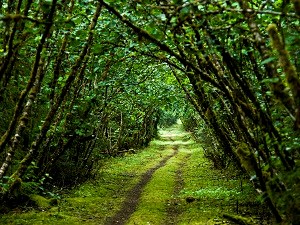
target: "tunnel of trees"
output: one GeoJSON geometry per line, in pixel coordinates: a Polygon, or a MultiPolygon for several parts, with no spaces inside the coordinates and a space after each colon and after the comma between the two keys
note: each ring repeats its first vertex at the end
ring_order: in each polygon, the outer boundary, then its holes
{"type": "Polygon", "coordinates": [[[235,1],[205,0],[132,0],[128,1],[114,0],[38,0],[0,0],[0,164],[0,199],[6,204],[35,189],[46,178],[48,186],[71,186],[89,177],[93,167],[104,157],[112,156],[146,146],[157,134],[158,127],[168,126],[180,118],[185,129],[193,133],[194,137],[202,143],[206,155],[217,168],[226,169],[229,164],[234,164],[249,177],[277,220],[300,221],[299,163],[300,99],[300,27],[300,0],[239,0],[235,1]]]}

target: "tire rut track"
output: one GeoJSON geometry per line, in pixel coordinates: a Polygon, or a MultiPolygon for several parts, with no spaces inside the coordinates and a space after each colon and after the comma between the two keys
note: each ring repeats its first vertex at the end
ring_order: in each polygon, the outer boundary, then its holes
{"type": "Polygon", "coordinates": [[[177,154],[178,154],[178,145],[174,145],[173,148],[174,152],[170,155],[166,157],[162,160],[154,167],[145,172],[141,177],[140,181],[130,190],[120,210],[112,217],[110,217],[106,220],[105,225],[124,225],[131,216],[135,211],[138,205],[142,192],[144,188],[148,183],[151,179],[155,171],[162,167],[166,165],[167,161],[173,157],[177,154]]]}

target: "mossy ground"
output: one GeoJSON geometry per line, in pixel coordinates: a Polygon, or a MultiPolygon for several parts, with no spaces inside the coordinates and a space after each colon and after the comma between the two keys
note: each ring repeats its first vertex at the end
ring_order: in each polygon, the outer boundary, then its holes
{"type": "Polygon", "coordinates": [[[85,183],[63,196],[58,205],[48,210],[44,209],[39,210],[35,209],[27,212],[20,213],[20,211],[15,211],[1,216],[0,220],[0,224],[48,224],[103,224],[106,217],[113,215],[120,207],[125,198],[128,191],[139,179],[144,172],[158,164],[161,159],[171,153],[172,149],[165,150],[163,141],[156,140],[151,143],[149,147],[135,154],[129,154],[119,157],[102,160],[101,165],[98,166],[98,171],[95,179],[85,183]]]}
{"type": "Polygon", "coordinates": [[[178,153],[167,161],[166,165],[156,170],[150,182],[145,186],[137,208],[126,224],[130,225],[137,224],[173,224],[169,217],[176,217],[176,224],[230,224],[222,218],[222,213],[237,213],[237,206],[240,213],[250,215],[259,216],[260,208],[253,210],[253,206],[257,203],[255,194],[250,184],[244,183],[241,190],[240,180],[236,178],[229,178],[220,171],[213,169],[211,163],[204,158],[201,147],[193,142],[188,135],[176,127],[161,132],[161,139],[153,141],[149,147],[135,154],[130,154],[119,157],[102,160],[97,170],[96,178],[74,189],[70,193],[63,195],[58,205],[49,209],[43,208],[20,213],[15,211],[1,216],[0,224],[51,224],[55,225],[64,224],[104,224],[107,217],[112,217],[121,207],[128,193],[146,171],[154,167],[164,158],[174,153],[174,149],[178,147],[178,153]],[[182,183],[178,185],[178,174],[179,170],[182,177],[182,183]],[[175,212],[169,208],[176,208],[175,212]]]}
{"type": "MultiPolygon", "coordinates": [[[[232,224],[228,221],[223,219],[222,217],[224,213],[241,214],[247,216],[256,216],[258,221],[263,221],[264,218],[259,217],[258,211],[252,210],[253,205],[259,205],[256,194],[251,186],[247,181],[243,180],[244,184],[241,185],[241,178],[237,177],[231,177],[225,176],[224,172],[220,170],[215,170],[210,162],[205,159],[201,148],[195,144],[186,146],[185,151],[191,150],[193,153],[183,170],[184,186],[178,197],[180,200],[180,207],[182,212],[179,216],[178,220],[178,224],[232,224]],[[187,201],[191,199],[194,201],[187,201]]],[[[262,214],[265,214],[261,207],[260,209],[262,214]]]]}
{"type": "Polygon", "coordinates": [[[174,189],[175,183],[174,178],[177,167],[177,162],[184,157],[178,154],[172,158],[168,161],[167,165],[157,170],[154,174],[152,179],[149,183],[145,188],[143,193],[141,197],[139,206],[135,212],[126,224],[130,225],[139,224],[155,224],[159,225],[161,224],[165,224],[164,221],[166,220],[167,214],[168,201],[172,195],[174,189]]]}

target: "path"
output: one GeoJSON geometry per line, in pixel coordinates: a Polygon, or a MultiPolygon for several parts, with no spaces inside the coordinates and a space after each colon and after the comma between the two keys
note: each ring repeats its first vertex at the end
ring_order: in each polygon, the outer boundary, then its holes
{"type": "MultiPolygon", "coordinates": [[[[107,219],[105,225],[113,225],[117,224],[126,225],[136,225],[149,224],[154,225],[197,224],[215,225],[222,224],[234,224],[231,222],[221,217],[223,213],[235,213],[238,196],[239,181],[235,179],[233,182],[228,182],[228,176],[227,178],[219,171],[212,169],[211,164],[203,157],[203,153],[200,147],[190,140],[188,134],[173,128],[162,132],[162,141],[163,151],[168,151],[168,149],[173,149],[173,153],[167,156],[158,164],[142,175],[140,180],[129,192],[122,206],[113,216],[107,219]],[[155,199],[158,194],[159,198],[155,199]]],[[[242,203],[239,208],[245,215],[249,207],[242,203]]]]}
{"type": "Polygon", "coordinates": [[[221,217],[224,213],[250,215],[254,216],[262,224],[271,224],[262,222],[265,211],[258,205],[252,187],[243,180],[243,189],[240,188],[240,179],[233,174],[225,174],[221,171],[213,169],[212,164],[203,156],[203,152],[200,146],[192,141],[188,134],[175,127],[161,131],[161,140],[154,140],[149,147],[134,154],[127,154],[126,156],[102,160],[95,179],[80,186],[68,194],[64,195],[57,206],[20,213],[13,212],[9,214],[0,216],[0,224],[12,224],[33,225],[37,224],[50,225],[145,225],[205,225],[233,224],[221,217]]]}
{"type": "Polygon", "coordinates": [[[170,158],[174,156],[178,153],[178,146],[173,146],[174,152],[170,155],[166,157],[157,165],[153,168],[149,169],[146,173],[142,175],[141,179],[133,188],[128,194],[127,198],[124,202],[122,207],[112,218],[108,218],[105,224],[108,225],[112,225],[117,224],[122,225],[126,223],[126,222],[130,217],[136,209],[137,206],[139,202],[140,197],[144,187],[145,187],[150,180],[154,172],[165,165],[170,158]]]}

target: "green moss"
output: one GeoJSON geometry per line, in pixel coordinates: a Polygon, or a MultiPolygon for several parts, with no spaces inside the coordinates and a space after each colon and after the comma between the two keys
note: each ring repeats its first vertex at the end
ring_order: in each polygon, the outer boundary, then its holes
{"type": "Polygon", "coordinates": [[[254,224],[254,220],[253,222],[252,218],[248,218],[237,215],[224,214],[223,217],[226,218],[227,218],[232,221],[238,224],[243,225],[252,225],[254,224]]]}
{"type": "Polygon", "coordinates": [[[53,212],[52,209],[50,211],[44,212],[36,211],[34,210],[26,213],[20,214],[12,214],[4,215],[1,217],[0,224],[21,225],[41,224],[58,225],[69,225],[73,224],[76,225],[81,223],[77,218],[68,216],[63,214],[64,213],[57,212],[53,212]]]}
{"type": "MultiPolygon", "coordinates": [[[[173,197],[175,182],[175,175],[179,165],[180,161],[184,159],[186,155],[185,153],[180,153],[175,156],[169,160],[165,166],[159,169],[154,173],[151,181],[145,188],[142,195],[139,206],[133,215],[132,215],[127,224],[129,225],[138,224],[158,224],[156,225],[164,224],[167,217],[167,211],[168,203],[173,197]]],[[[170,152],[174,150],[169,149],[170,152]]]]}
{"type": "Polygon", "coordinates": [[[218,221],[223,221],[224,219],[219,217],[225,212],[234,213],[236,210],[236,203],[239,202],[239,210],[245,212],[248,210],[247,205],[248,203],[253,204],[257,203],[256,198],[256,194],[248,181],[243,180],[243,188],[240,187],[240,179],[230,179],[220,170],[213,169],[212,165],[203,155],[203,151],[199,145],[194,144],[186,146],[184,150],[194,152],[189,159],[189,161],[183,169],[184,187],[179,196],[181,200],[181,209],[182,213],[178,219],[180,225],[187,224],[217,224],[218,221]],[[190,198],[195,199],[194,201],[186,201],[190,198]]]}
{"type": "Polygon", "coordinates": [[[52,208],[50,207],[54,204],[51,203],[52,201],[48,199],[44,198],[45,197],[38,195],[34,194],[30,196],[30,200],[38,207],[43,209],[52,208]]]}
{"type": "Polygon", "coordinates": [[[42,211],[35,210],[22,213],[10,213],[5,215],[1,215],[0,224],[31,224],[29,225],[41,224],[45,225],[50,224],[76,224],[103,224],[107,216],[111,216],[121,207],[122,203],[125,198],[127,193],[139,180],[142,174],[159,163],[161,159],[170,154],[171,150],[164,151],[164,141],[160,140],[156,140],[151,143],[149,147],[142,150],[135,154],[131,154],[124,157],[119,157],[102,160],[100,165],[95,169],[97,174],[96,179],[85,183],[65,195],[56,207],[51,208],[52,201],[39,196],[31,196],[42,211]]]}

